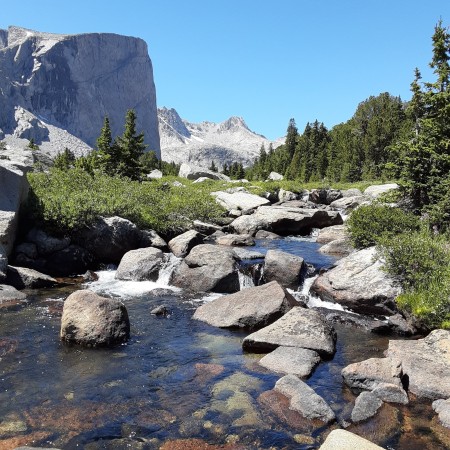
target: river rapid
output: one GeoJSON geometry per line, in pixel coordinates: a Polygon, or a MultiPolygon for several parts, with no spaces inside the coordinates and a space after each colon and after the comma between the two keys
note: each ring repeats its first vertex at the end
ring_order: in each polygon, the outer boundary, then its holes
{"type": "MultiPolygon", "coordinates": [[[[340,426],[347,426],[355,396],[343,383],[340,372],[346,365],[372,357],[382,357],[390,338],[338,325],[337,352],[331,361],[321,362],[307,383],[328,402],[338,417],[338,423],[330,426],[312,425],[273,408],[268,393],[280,376],[259,366],[258,361],[263,355],[242,352],[241,341],[247,333],[218,329],[192,319],[196,307],[202,302],[211,300],[217,296],[189,296],[168,284],[170,274],[178,260],[171,257],[157,282],[127,282],[114,280],[114,269],[101,271],[97,282],[29,292],[28,302],[0,309],[0,449],[12,449],[22,444],[69,449],[134,449],[173,448],[168,443],[177,439],[186,439],[184,448],[196,448],[200,439],[212,444],[249,449],[307,449],[318,448],[330,430],[340,426]],[[60,319],[64,300],[69,293],[81,288],[88,288],[104,295],[120,298],[127,308],[131,324],[131,339],[126,344],[110,349],[89,349],[64,345],[59,339],[60,319]],[[164,304],[169,312],[164,316],[151,315],[150,310],[164,304]]],[[[390,449],[429,449],[450,448],[449,432],[439,425],[429,403],[413,402],[408,406],[387,406],[383,412],[362,425],[351,425],[348,429],[390,449]]],[[[275,240],[259,240],[253,250],[264,252],[273,247],[301,256],[317,270],[332,265],[335,260],[318,252],[319,245],[311,238],[287,238],[275,240]]],[[[240,285],[247,287],[253,283],[243,274],[240,285]]],[[[307,278],[302,292],[307,292],[312,280],[307,278]]],[[[324,304],[317,299],[310,298],[310,306],[324,304]]]]}

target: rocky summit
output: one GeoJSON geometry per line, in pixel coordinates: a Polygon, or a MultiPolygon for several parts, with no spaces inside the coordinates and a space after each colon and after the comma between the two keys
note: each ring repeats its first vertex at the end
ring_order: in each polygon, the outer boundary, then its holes
{"type": "Polygon", "coordinates": [[[213,161],[220,169],[225,164],[229,164],[233,162],[241,162],[245,167],[253,163],[255,158],[259,156],[261,145],[265,146],[267,152],[271,143],[274,149],[282,144],[284,140],[271,141],[249,129],[242,117],[232,117],[225,121],[220,123],[209,122],[193,123],[181,118],[175,109],[158,108],[158,118],[161,143],[161,151],[163,160],[178,163],[189,162],[200,166],[209,167],[213,161]]]}
{"type": "Polygon", "coordinates": [[[113,137],[122,134],[126,111],[133,108],[137,115],[137,129],[144,132],[148,148],[160,154],[159,135],[157,122],[156,99],[152,65],[146,43],[141,39],[113,34],[97,33],[66,35],[43,33],[13,26],[0,31],[0,138],[12,144],[15,139],[33,140],[44,151],[53,154],[67,147],[78,155],[86,152],[94,145],[102,127],[104,116],[109,116],[113,137]]]}

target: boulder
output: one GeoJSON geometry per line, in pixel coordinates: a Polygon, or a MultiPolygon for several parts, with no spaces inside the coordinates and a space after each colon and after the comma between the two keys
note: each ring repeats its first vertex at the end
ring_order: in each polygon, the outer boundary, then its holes
{"type": "Polygon", "coordinates": [[[44,288],[53,286],[57,284],[57,280],[49,276],[32,269],[19,267],[8,266],[6,283],[18,289],[30,288],[35,289],[44,288]]]}
{"type": "Polygon", "coordinates": [[[257,239],[281,239],[281,235],[280,237],[278,234],[263,230],[260,230],[256,232],[255,237],[257,239]]]}
{"type": "Polygon", "coordinates": [[[363,391],[356,399],[355,404],[351,414],[351,420],[355,423],[367,420],[375,415],[383,404],[383,401],[371,392],[363,391]]]}
{"type": "Polygon", "coordinates": [[[229,180],[228,176],[210,170],[206,168],[186,163],[182,163],[180,167],[178,176],[182,178],[186,178],[190,180],[196,180],[201,177],[204,177],[215,180],[229,180]]]}
{"type": "Polygon", "coordinates": [[[409,403],[408,395],[404,389],[395,384],[385,383],[379,383],[371,392],[384,402],[393,403],[403,404],[405,405],[409,403]]]}
{"type": "Polygon", "coordinates": [[[367,197],[361,195],[362,196],[349,197],[345,197],[334,201],[329,205],[333,208],[346,210],[345,211],[347,214],[359,206],[367,202],[367,197]]]}
{"type": "Polygon", "coordinates": [[[163,177],[163,173],[159,170],[157,169],[155,169],[148,173],[146,177],[151,180],[154,179],[160,179],[163,177]]]}
{"type": "Polygon", "coordinates": [[[207,323],[210,325],[223,328],[242,328],[251,329],[260,328],[269,324],[280,318],[284,314],[294,306],[299,304],[293,297],[275,281],[264,285],[245,289],[233,294],[221,297],[210,302],[204,304],[198,308],[194,314],[193,318],[207,323]]]}
{"type": "Polygon", "coordinates": [[[276,172],[272,171],[268,176],[267,180],[270,181],[280,181],[284,179],[284,176],[276,172]]]}
{"type": "Polygon", "coordinates": [[[298,199],[298,194],[297,194],[293,192],[282,189],[280,189],[278,193],[278,198],[279,202],[284,203],[284,202],[293,201],[298,199]]]}
{"type": "Polygon", "coordinates": [[[266,254],[264,266],[264,278],[266,282],[277,281],[284,287],[296,290],[301,283],[306,271],[306,265],[303,258],[295,255],[278,250],[268,250],[266,254]]]}
{"type": "Polygon", "coordinates": [[[359,189],[355,188],[349,188],[351,189],[341,190],[342,196],[343,198],[352,197],[358,197],[363,196],[363,194],[359,189]]]}
{"type": "Polygon", "coordinates": [[[325,423],[330,423],[336,420],[334,412],[321,396],[315,393],[315,391],[304,382],[294,375],[286,375],[277,381],[274,389],[290,399],[290,409],[299,412],[301,415],[310,420],[319,420],[325,423]]]}
{"type": "Polygon", "coordinates": [[[153,230],[141,230],[140,232],[139,247],[152,247],[160,249],[164,251],[168,251],[168,246],[166,241],[162,238],[153,230]]]}
{"type": "Polygon", "coordinates": [[[217,191],[210,194],[215,197],[217,203],[218,203],[229,211],[234,210],[239,210],[243,211],[252,210],[261,206],[266,205],[270,205],[270,201],[267,199],[254,194],[251,194],[247,192],[237,191],[232,193],[221,191],[217,191]]]}
{"type": "Polygon", "coordinates": [[[237,218],[231,223],[231,227],[239,234],[254,234],[260,230],[271,231],[283,236],[292,235],[308,235],[313,228],[322,228],[328,226],[337,225],[343,223],[342,217],[338,212],[313,209],[285,207],[281,206],[260,206],[254,214],[242,216],[237,218]]]}
{"type": "Polygon", "coordinates": [[[140,232],[134,223],[128,220],[117,216],[106,218],[100,218],[90,229],[83,231],[79,237],[79,241],[97,260],[101,262],[118,264],[125,253],[139,247],[141,236],[140,232]]]}
{"type": "Polygon", "coordinates": [[[313,189],[309,194],[308,199],[311,203],[329,205],[334,201],[342,198],[342,194],[340,190],[332,189],[313,189]]]}
{"type": "Polygon", "coordinates": [[[251,246],[255,245],[254,239],[249,235],[230,234],[227,234],[219,237],[215,240],[217,244],[230,246],[251,246]]]}
{"type": "Polygon", "coordinates": [[[168,245],[173,254],[178,257],[184,257],[190,252],[192,248],[198,245],[203,243],[203,239],[201,234],[194,230],[190,230],[177,236],[169,241],[168,245]]]}
{"type": "Polygon", "coordinates": [[[239,261],[245,260],[264,259],[265,257],[266,256],[262,253],[257,251],[247,250],[249,249],[238,247],[234,247],[233,251],[239,261]]]}
{"type": "Polygon", "coordinates": [[[364,195],[372,198],[376,198],[385,193],[399,188],[399,185],[395,183],[391,183],[393,184],[374,185],[367,187],[364,191],[364,195]]]}
{"type": "Polygon", "coordinates": [[[317,237],[315,242],[322,244],[326,244],[335,240],[340,239],[347,237],[346,226],[342,224],[343,225],[338,225],[327,227],[320,229],[317,237]]]}
{"type": "Polygon", "coordinates": [[[22,254],[31,259],[35,259],[38,258],[38,252],[36,244],[29,242],[23,242],[15,247],[14,252],[15,255],[22,254]]]}
{"type": "MultiPolygon", "coordinates": [[[[66,248],[70,245],[71,241],[68,237],[59,238],[51,236],[44,231],[36,228],[31,229],[26,236],[26,241],[35,244],[39,255],[43,256],[47,256],[58,251],[62,250],[66,248]]],[[[19,248],[16,252],[20,252],[19,248]]]]}
{"type": "Polygon", "coordinates": [[[325,254],[337,256],[341,257],[345,257],[351,254],[355,250],[348,236],[343,238],[334,240],[320,247],[319,252],[325,254]]]}
{"type": "Polygon", "coordinates": [[[116,272],[115,277],[117,280],[145,281],[143,280],[156,281],[158,277],[160,268],[163,260],[163,252],[159,249],[151,247],[128,251],[122,258],[116,272]]]}
{"type": "Polygon", "coordinates": [[[215,233],[215,232],[222,231],[223,227],[218,225],[203,222],[198,220],[194,220],[193,223],[193,229],[206,236],[209,236],[215,233]]]}
{"type": "Polygon", "coordinates": [[[437,329],[431,332],[428,336],[423,339],[415,340],[390,340],[386,355],[391,361],[401,365],[404,374],[408,380],[408,390],[419,397],[428,398],[433,400],[450,398],[450,361],[449,357],[450,347],[450,331],[437,329]]]}
{"type": "Polygon", "coordinates": [[[18,301],[22,301],[26,299],[28,297],[24,293],[19,291],[15,288],[12,286],[7,285],[3,284],[0,284],[0,305],[3,303],[8,303],[18,301]]]}
{"type": "Polygon", "coordinates": [[[395,282],[382,268],[382,262],[377,259],[375,247],[371,247],[353,253],[337,262],[335,267],[319,276],[312,285],[311,290],[323,300],[339,303],[356,312],[365,314],[391,315],[397,313],[394,299],[400,294],[401,289],[395,282]]]}
{"type": "MultiPolygon", "coordinates": [[[[84,248],[74,244],[73,244],[68,247],[58,251],[47,257],[43,267],[43,271],[53,276],[61,277],[70,276],[74,276],[82,274],[94,265],[96,259],[89,251],[84,248]]],[[[40,262],[36,260],[38,268],[40,262]]]]}
{"type": "Polygon", "coordinates": [[[272,371],[287,374],[292,374],[302,378],[309,377],[319,363],[320,361],[320,357],[316,351],[301,348],[280,346],[273,351],[262,358],[259,362],[260,365],[272,371]]]}
{"type": "Polygon", "coordinates": [[[209,177],[203,176],[201,177],[200,177],[194,180],[193,183],[197,184],[198,183],[203,183],[203,182],[211,180],[211,178],[209,177]]]}
{"type": "Polygon", "coordinates": [[[319,450],[384,450],[383,448],[369,441],[368,440],[353,433],[342,429],[335,429],[329,434],[324,442],[321,446],[319,450]]]}
{"type": "Polygon", "coordinates": [[[328,324],[321,314],[317,311],[300,307],[293,307],[289,312],[272,324],[247,336],[243,341],[243,346],[244,350],[253,351],[269,351],[281,346],[306,348],[317,352],[322,356],[329,357],[335,353],[336,334],[334,328],[328,324]]]}
{"type": "Polygon", "coordinates": [[[342,369],[341,373],[345,383],[351,388],[362,389],[371,391],[381,385],[388,384],[402,388],[402,372],[401,365],[394,362],[388,358],[371,358],[361,362],[351,364],[342,369]]]}
{"type": "Polygon", "coordinates": [[[104,298],[89,290],[81,290],[73,293],[65,300],[61,322],[60,338],[64,341],[71,344],[77,344],[90,347],[111,346],[125,342],[129,338],[130,330],[130,325],[127,311],[124,305],[119,301],[115,299],[104,298]]]}
{"type": "Polygon", "coordinates": [[[233,249],[225,247],[209,244],[201,244],[193,248],[189,254],[175,270],[172,275],[171,283],[176,286],[195,292],[206,292],[210,291],[222,293],[234,293],[240,289],[237,259],[233,249]]]}
{"type": "Polygon", "coordinates": [[[432,405],[433,410],[437,413],[440,421],[443,426],[447,428],[450,428],[450,399],[445,400],[443,399],[438,399],[433,402],[432,405]]]}

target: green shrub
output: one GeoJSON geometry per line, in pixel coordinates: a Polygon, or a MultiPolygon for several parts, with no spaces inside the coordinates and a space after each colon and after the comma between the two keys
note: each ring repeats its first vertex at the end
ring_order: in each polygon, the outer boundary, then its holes
{"type": "Polygon", "coordinates": [[[381,204],[373,204],[362,206],[353,212],[346,223],[352,243],[356,248],[365,248],[379,243],[381,239],[404,232],[418,230],[420,226],[420,222],[418,218],[411,213],[406,212],[399,208],[381,204]]]}

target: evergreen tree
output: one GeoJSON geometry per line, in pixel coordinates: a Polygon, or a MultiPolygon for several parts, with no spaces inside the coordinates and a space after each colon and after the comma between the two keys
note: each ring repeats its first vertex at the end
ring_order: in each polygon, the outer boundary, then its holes
{"type": "Polygon", "coordinates": [[[161,162],[157,157],[154,151],[149,151],[144,153],[139,157],[139,161],[142,172],[148,173],[155,169],[161,169],[161,162]]]}
{"type": "Polygon", "coordinates": [[[53,167],[60,170],[69,170],[69,169],[74,167],[76,158],[75,157],[74,153],[71,151],[66,147],[64,151],[59,153],[58,154],[54,159],[53,162],[53,167]]]}
{"type": "Polygon", "coordinates": [[[294,119],[292,118],[291,118],[288,125],[285,145],[286,151],[290,159],[291,158],[292,158],[294,154],[297,142],[298,134],[298,130],[294,119]]]}
{"type": "Polygon", "coordinates": [[[214,162],[215,161],[212,161],[210,166],[209,169],[210,170],[214,172],[217,172],[218,170],[214,162]]]}
{"type": "Polygon", "coordinates": [[[107,174],[111,175],[115,175],[117,172],[117,168],[120,162],[118,148],[113,142],[112,137],[109,119],[107,116],[105,116],[103,126],[100,133],[96,143],[100,168],[107,174]]]}

